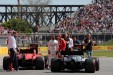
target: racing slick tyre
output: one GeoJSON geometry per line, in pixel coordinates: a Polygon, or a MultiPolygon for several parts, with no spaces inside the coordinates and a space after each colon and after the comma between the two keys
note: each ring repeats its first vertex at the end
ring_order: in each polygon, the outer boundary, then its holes
{"type": "Polygon", "coordinates": [[[51,72],[60,72],[61,70],[61,59],[53,58],[51,60],[51,72]]]}
{"type": "Polygon", "coordinates": [[[100,67],[99,58],[95,57],[92,58],[95,60],[96,71],[99,71],[100,67]]]}
{"type": "Polygon", "coordinates": [[[44,61],[44,57],[37,57],[35,60],[35,69],[40,70],[44,70],[45,66],[44,61]]]}
{"type": "Polygon", "coordinates": [[[8,70],[9,69],[10,61],[10,57],[9,56],[5,56],[3,59],[3,68],[4,70],[8,70]]]}
{"type": "Polygon", "coordinates": [[[90,73],[94,73],[96,69],[95,66],[95,60],[91,58],[90,59],[86,59],[85,62],[85,72],[90,73]]]}

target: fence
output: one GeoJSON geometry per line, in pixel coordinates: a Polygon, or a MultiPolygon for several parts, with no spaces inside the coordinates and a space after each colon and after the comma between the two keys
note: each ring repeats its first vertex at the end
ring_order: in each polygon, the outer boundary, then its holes
{"type": "MultiPolygon", "coordinates": [[[[40,46],[39,47],[47,46],[47,42],[51,39],[51,35],[55,35],[56,36],[60,33],[30,33],[32,34],[25,33],[21,33],[20,35],[19,33],[17,40],[18,46],[23,47],[27,46],[32,43],[36,43],[40,46]]],[[[96,34],[92,34],[93,39],[97,44],[102,43],[111,39],[113,39],[113,33],[94,33],[96,34]]],[[[7,35],[0,35],[0,46],[5,46],[5,41],[7,37],[7,35]]],[[[86,34],[82,33],[83,34],[79,33],[81,34],[78,33],[76,34],[71,34],[73,35],[71,36],[76,35],[79,40],[83,43],[83,41],[85,37],[86,34]]]]}

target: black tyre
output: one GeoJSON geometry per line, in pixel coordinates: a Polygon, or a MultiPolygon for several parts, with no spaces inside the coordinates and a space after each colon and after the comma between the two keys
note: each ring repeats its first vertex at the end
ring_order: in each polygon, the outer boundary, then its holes
{"type": "Polygon", "coordinates": [[[47,65],[48,57],[49,56],[44,56],[45,68],[47,68],[48,64],[47,65]]]}
{"type": "Polygon", "coordinates": [[[3,59],[3,68],[4,70],[8,70],[9,69],[10,61],[10,57],[9,56],[5,56],[3,59]]]}
{"type": "Polygon", "coordinates": [[[35,61],[35,68],[38,70],[43,70],[45,67],[44,61],[44,57],[37,57],[35,61]]]}
{"type": "Polygon", "coordinates": [[[96,61],[95,62],[96,71],[99,71],[100,67],[99,58],[94,57],[92,58],[96,61]]]}
{"type": "Polygon", "coordinates": [[[86,59],[85,62],[85,72],[92,73],[96,72],[95,71],[95,60],[93,59],[86,59]]]}
{"type": "Polygon", "coordinates": [[[52,57],[51,64],[51,71],[54,72],[60,72],[61,70],[61,59],[53,58],[52,57]]]}

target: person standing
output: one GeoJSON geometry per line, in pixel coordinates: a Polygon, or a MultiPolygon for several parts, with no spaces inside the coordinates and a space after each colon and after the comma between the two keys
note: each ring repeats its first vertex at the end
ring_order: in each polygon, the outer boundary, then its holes
{"type": "Polygon", "coordinates": [[[69,45],[68,46],[71,51],[73,47],[73,39],[71,37],[71,33],[68,33],[68,36],[67,36],[69,40],[68,43],[69,41],[69,45]]]}
{"type": "Polygon", "coordinates": [[[73,39],[71,38],[71,34],[69,33],[65,34],[64,35],[64,39],[66,42],[66,49],[64,50],[68,51],[71,51],[73,47],[73,39]]]}
{"type": "Polygon", "coordinates": [[[55,36],[51,36],[51,39],[48,44],[48,51],[49,55],[48,68],[49,69],[51,64],[51,60],[52,58],[56,58],[57,57],[56,53],[57,55],[58,47],[58,42],[55,38],[55,36]]]}
{"type": "Polygon", "coordinates": [[[84,39],[84,44],[87,56],[89,57],[87,58],[91,58],[92,56],[92,51],[93,41],[91,35],[92,34],[87,34],[86,37],[85,41],[84,39]]]}
{"type": "Polygon", "coordinates": [[[78,51],[77,45],[81,45],[80,39],[79,41],[77,38],[77,36],[73,36],[73,49],[74,51],[78,51]]]}
{"type": "Polygon", "coordinates": [[[65,51],[66,47],[66,40],[65,42],[64,37],[63,39],[61,34],[59,34],[58,37],[58,58],[61,58],[62,57],[60,53],[61,51],[65,51]]]}
{"type": "Polygon", "coordinates": [[[15,70],[19,71],[18,65],[17,54],[17,47],[16,40],[14,36],[16,36],[16,32],[8,32],[7,47],[8,45],[8,52],[10,56],[10,63],[9,67],[11,71],[13,71],[15,67],[15,70]]]}

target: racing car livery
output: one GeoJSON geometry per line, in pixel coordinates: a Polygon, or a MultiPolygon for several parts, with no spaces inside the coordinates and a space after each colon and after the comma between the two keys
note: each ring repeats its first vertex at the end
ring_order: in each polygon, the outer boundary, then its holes
{"type": "MultiPolygon", "coordinates": [[[[35,67],[35,69],[38,69],[43,70],[45,68],[44,57],[38,54],[38,45],[36,44],[30,44],[30,47],[27,49],[21,49],[19,50],[19,54],[17,55],[18,61],[19,68],[20,67],[35,67]]],[[[8,62],[10,61],[10,57],[9,56],[5,56],[3,59],[3,69],[5,70],[9,67],[9,63],[8,62]]]]}
{"type": "Polygon", "coordinates": [[[61,58],[52,58],[51,63],[51,71],[54,72],[59,72],[66,69],[76,71],[76,70],[80,70],[84,69],[86,71],[84,72],[93,73],[96,71],[99,71],[99,58],[95,57],[88,58],[84,57],[84,55],[83,46],[81,45],[77,46],[79,47],[79,50],[77,51],[62,51],[60,52],[62,56],[61,58]]]}

